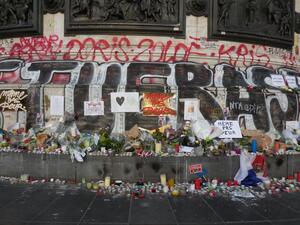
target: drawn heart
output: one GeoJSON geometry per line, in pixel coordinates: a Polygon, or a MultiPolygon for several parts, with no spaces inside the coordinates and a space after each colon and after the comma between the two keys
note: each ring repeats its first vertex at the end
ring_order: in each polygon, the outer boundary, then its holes
{"type": "Polygon", "coordinates": [[[124,97],[117,97],[116,100],[117,102],[120,106],[124,103],[125,99],[124,97]]]}

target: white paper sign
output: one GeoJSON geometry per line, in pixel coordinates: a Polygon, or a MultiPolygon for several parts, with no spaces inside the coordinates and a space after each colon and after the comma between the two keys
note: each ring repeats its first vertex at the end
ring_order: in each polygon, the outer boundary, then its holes
{"type": "Polygon", "coordinates": [[[297,85],[296,78],[293,76],[285,76],[285,78],[287,82],[289,87],[292,88],[297,88],[298,86],[297,85]]]}
{"type": "Polygon", "coordinates": [[[300,128],[299,123],[299,121],[286,121],[286,129],[289,130],[296,130],[300,128]]]}
{"type": "Polygon", "coordinates": [[[55,116],[63,116],[64,114],[64,96],[51,96],[50,103],[50,115],[55,116]]]}
{"type": "Polygon", "coordinates": [[[185,100],[184,103],[184,120],[193,120],[191,121],[197,120],[197,113],[199,109],[199,100],[195,99],[196,100],[185,100]]]}
{"type": "Polygon", "coordinates": [[[219,120],[215,122],[214,126],[220,128],[223,132],[223,134],[218,138],[242,138],[241,130],[239,125],[238,121],[228,120],[219,120]]]}
{"type": "Polygon", "coordinates": [[[137,92],[114,92],[116,93],[111,93],[111,112],[117,113],[120,112],[140,112],[139,93],[137,92]]]}
{"type": "Polygon", "coordinates": [[[272,83],[273,85],[277,87],[285,87],[286,85],[284,79],[282,75],[272,74],[271,73],[272,83]]]}
{"type": "Polygon", "coordinates": [[[84,104],[84,116],[97,116],[104,115],[104,102],[102,101],[85,101],[84,104]]]}

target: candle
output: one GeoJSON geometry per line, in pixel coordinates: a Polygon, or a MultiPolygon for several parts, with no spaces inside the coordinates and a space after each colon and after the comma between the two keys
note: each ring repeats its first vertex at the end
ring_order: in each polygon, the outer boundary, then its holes
{"type": "Polygon", "coordinates": [[[300,182],[300,172],[298,172],[297,175],[297,182],[300,182]]]}
{"type": "Polygon", "coordinates": [[[200,178],[198,178],[194,180],[195,188],[197,190],[201,189],[201,185],[202,181],[200,178]]]}
{"type": "Polygon", "coordinates": [[[156,141],[155,146],[155,152],[156,154],[160,154],[161,152],[161,150],[162,146],[160,142],[157,143],[156,141]]]}
{"type": "Polygon", "coordinates": [[[253,139],[251,143],[251,147],[252,153],[256,153],[257,149],[257,140],[255,139],[253,139]]]}
{"type": "Polygon", "coordinates": [[[274,152],[277,153],[278,153],[280,146],[280,142],[279,141],[275,141],[274,144],[274,152]]]}
{"type": "Polygon", "coordinates": [[[167,185],[167,181],[166,176],[165,174],[161,174],[160,176],[160,180],[162,185],[165,186],[167,185]]]}
{"type": "Polygon", "coordinates": [[[105,182],[104,186],[106,187],[109,187],[110,185],[110,181],[111,183],[110,178],[108,175],[106,178],[105,176],[105,181],[104,184],[105,182]]]}
{"type": "Polygon", "coordinates": [[[175,183],[174,179],[173,178],[168,180],[168,184],[169,188],[173,188],[175,183]]]}

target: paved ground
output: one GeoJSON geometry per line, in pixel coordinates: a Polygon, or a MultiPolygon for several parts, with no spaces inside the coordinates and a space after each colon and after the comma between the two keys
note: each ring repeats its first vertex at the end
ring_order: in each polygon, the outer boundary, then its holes
{"type": "Polygon", "coordinates": [[[48,185],[50,184],[27,185],[15,184],[13,185],[0,183],[0,225],[77,225],[127,225],[132,224],[137,225],[141,224],[156,225],[209,225],[214,224],[231,225],[300,225],[300,193],[284,194],[274,197],[268,197],[264,199],[234,201],[228,198],[215,198],[195,196],[174,198],[166,196],[155,196],[149,195],[144,199],[135,199],[117,196],[111,197],[100,196],[93,192],[84,190],[76,186],[48,185]]]}

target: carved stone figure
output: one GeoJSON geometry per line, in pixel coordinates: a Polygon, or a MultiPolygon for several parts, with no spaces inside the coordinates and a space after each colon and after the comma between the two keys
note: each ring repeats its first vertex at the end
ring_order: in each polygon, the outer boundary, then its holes
{"type": "Polygon", "coordinates": [[[289,36],[291,32],[291,26],[290,28],[291,23],[290,19],[291,21],[291,19],[289,15],[288,14],[284,15],[281,19],[281,20],[279,32],[282,36],[289,36]]]}
{"type": "Polygon", "coordinates": [[[228,27],[227,26],[229,22],[229,12],[231,7],[234,2],[233,0],[219,0],[218,3],[219,10],[218,19],[217,23],[220,25],[223,24],[224,27],[228,27]]]}
{"type": "Polygon", "coordinates": [[[208,16],[208,0],[186,0],[186,13],[187,15],[200,16],[208,16]]]}
{"type": "Polygon", "coordinates": [[[29,8],[28,1],[16,0],[13,1],[13,2],[16,14],[17,22],[19,25],[27,23],[28,13],[29,8]]]}
{"type": "Polygon", "coordinates": [[[283,9],[282,5],[280,0],[270,0],[267,2],[268,8],[268,19],[270,24],[279,24],[280,22],[281,17],[283,9]]]}
{"type": "Polygon", "coordinates": [[[247,9],[247,21],[246,25],[248,26],[250,24],[255,22],[256,18],[256,12],[258,8],[257,5],[257,1],[255,0],[248,0],[247,9]]]}
{"type": "Polygon", "coordinates": [[[175,8],[176,0],[166,0],[167,10],[167,14],[168,16],[175,15],[175,8]]]}
{"type": "Polygon", "coordinates": [[[144,16],[144,20],[145,22],[149,20],[154,20],[155,22],[160,20],[162,16],[162,8],[163,0],[141,0],[140,4],[141,6],[141,12],[142,12],[144,16]]]}
{"type": "Polygon", "coordinates": [[[64,10],[65,0],[43,0],[43,9],[44,13],[50,13],[54,14],[59,12],[63,12],[64,10]]]}
{"type": "Polygon", "coordinates": [[[92,5],[92,0],[75,0],[75,3],[73,7],[73,15],[74,17],[83,16],[88,16],[86,17],[91,18],[92,12],[91,3],[92,5]]]}
{"type": "Polygon", "coordinates": [[[104,21],[115,19],[124,19],[123,13],[122,12],[120,8],[120,0],[110,0],[105,6],[105,12],[104,21]]]}

